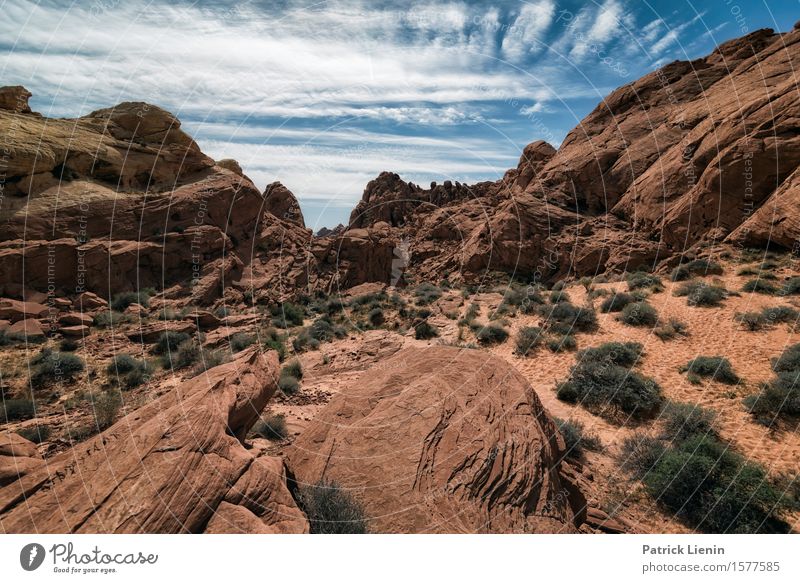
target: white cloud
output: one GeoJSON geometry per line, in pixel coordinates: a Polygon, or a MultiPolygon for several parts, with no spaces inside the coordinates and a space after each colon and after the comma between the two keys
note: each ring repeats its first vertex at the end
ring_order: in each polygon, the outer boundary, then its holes
{"type": "Polygon", "coordinates": [[[505,33],[502,43],[503,56],[512,61],[519,60],[531,54],[539,51],[542,47],[540,43],[551,24],[555,13],[555,3],[551,0],[539,0],[523,4],[513,23],[505,33]]]}

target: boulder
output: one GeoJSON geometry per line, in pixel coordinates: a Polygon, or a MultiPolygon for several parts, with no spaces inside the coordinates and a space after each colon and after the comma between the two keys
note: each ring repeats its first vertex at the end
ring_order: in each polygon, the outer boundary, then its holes
{"type": "Polygon", "coordinates": [[[278,218],[305,228],[304,218],[299,204],[292,192],[279,182],[275,182],[268,185],[263,193],[265,210],[278,218]]]}
{"type": "Polygon", "coordinates": [[[32,113],[28,101],[32,94],[22,86],[5,86],[0,88],[0,109],[14,113],[32,113]]]}
{"type": "Polygon", "coordinates": [[[231,515],[229,504],[243,507],[264,524],[264,528],[277,532],[305,532],[309,526],[288,491],[281,462],[257,461],[241,442],[276,389],[279,366],[276,355],[253,348],[241,352],[236,359],[183,382],[170,392],[131,413],[100,434],[48,460],[46,464],[0,490],[0,530],[7,533],[200,533],[209,525],[218,525],[231,515]]]}
{"type": "Polygon", "coordinates": [[[10,299],[2,299],[0,302],[0,318],[15,322],[31,318],[40,318],[45,316],[49,310],[48,306],[38,303],[21,301],[10,299]]]}
{"type": "Polygon", "coordinates": [[[74,326],[63,326],[59,328],[59,331],[63,336],[71,338],[82,338],[88,336],[91,332],[90,327],[85,325],[76,325],[74,326]]]}
{"type": "Polygon", "coordinates": [[[165,332],[192,334],[196,331],[196,326],[192,321],[165,320],[161,320],[150,324],[145,324],[127,333],[128,338],[133,341],[148,344],[157,342],[165,332]]]}
{"type": "Polygon", "coordinates": [[[91,326],[93,322],[92,317],[87,314],[79,312],[70,312],[59,316],[59,324],[66,326],[91,326]]]}
{"type": "Polygon", "coordinates": [[[83,311],[92,311],[94,310],[108,307],[108,303],[106,300],[91,292],[83,292],[76,298],[75,305],[83,311]]]}
{"type": "Polygon", "coordinates": [[[35,444],[14,433],[3,431],[0,435],[0,487],[4,486],[17,480],[44,464],[44,461],[38,451],[35,444]]]}
{"type": "Polygon", "coordinates": [[[585,498],[561,468],[564,445],[556,426],[527,381],[505,361],[480,351],[441,346],[403,349],[371,369],[332,399],[289,448],[288,464],[301,487],[323,480],[333,480],[363,503],[372,532],[412,533],[575,532],[585,516],[585,498]]]}
{"type": "Polygon", "coordinates": [[[21,320],[11,325],[7,331],[7,335],[29,342],[39,342],[44,340],[46,336],[43,328],[41,324],[38,320],[30,318],[30,319],[21,320]]]}

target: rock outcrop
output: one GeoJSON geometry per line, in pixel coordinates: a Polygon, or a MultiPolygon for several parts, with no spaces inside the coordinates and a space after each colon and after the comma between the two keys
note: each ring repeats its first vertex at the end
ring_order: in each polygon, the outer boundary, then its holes
{"type": "MultiPolygon", "coordinates": [[[[254,457],[241,443],[276,388],[278,361],[274,352],[263,354],[256,349],[247,349],[234,360],[187,380],[165,395],[122,418],[109,429],[38,466],[0,490],[0,530],[7,533],[126,533],[235,532],[308,532],[308,523],[287,489],[285,472],[281,460],[254,457]]],[[[19,455],[31,456],[24,450],[19,455]]]]}
{"type": "Polygon", "coordinates": [[[576,484],[561,469],[564,444],[555,425],[527,381],[507,363],[483,352],[446,347],[404,349],[367,371],[352,387],[334,397],[289,449],[288,463],[300,485],[316,483],[322,479],[335,481],[362,502],[369,517],[369,528],[375,532],[574,532],[585,517],[585,500],[576,484]]]}
{"type": "Polygon", "coordinates": [[[299,203],[292,192],[279,182],[274,182],[266,186],[263,194],[264,200],[265,210],[276,217],[305,228],[304,218],[299,203]]]}

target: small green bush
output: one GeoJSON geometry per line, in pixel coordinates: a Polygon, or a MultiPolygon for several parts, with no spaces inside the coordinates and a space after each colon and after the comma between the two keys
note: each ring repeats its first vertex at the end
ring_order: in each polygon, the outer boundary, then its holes
{"type": "Polygon", "coordinates": [[[556,418],[554,420],[565,442],[565,456],[573,458],[580,458],[586,450],[593,451],[598,451],[602,449],[602,445],[598,436],[594,434],[586,432],[585,426],[582,422],[573,419],[563,420],[556,418]]]}
{"type": "Polygon", "coordinates": [[[368,320],[371,325],[375,327],[380,326],[385,323],[385,317],[384,313],[382,309],[377,307],[370,310],[368,314],[368,320]]]}
{"type": "Polygon", "coordinates": [[[438,330],[433,326],[426,321],[428,320],[424,320],[415,325],[415,338],[419,340],[425,340],[440,336],[439,335],[438,330]]]}
{"type": "Polygon", "coordinates": [[[284,439],[288,436],[288,430],[284,415],[278,414],[271,415],[257,422],[253,428],[253,433],[269,440],[276,441],[280,441],[284,439]]]}
{"type": "Polygon", "coordinates": [[[736,314],[734,318],[738,322],[747,330],[752,331],[757,331],[762,329],[767,326],[767,322],[762,313],[756,312],[748,312],[744,313],[736,314]]]}
{"type": "Polygon", "coordinates": [[[0,399],[0,422],[4,423],[21,420],[29,419],[35,416],[36,412],[34,402],[27,399],[0,399]]]}
{"type": "Polygon", "coordinates": [[[192,337],[187,333],[171,331],[166,331],[161,334],[158,340],[153,347],[152,352],[158,355],[165,355],[177,350],[180,345],[189,340],[192,337]]]}
{"type": "Polygon", "coordinates": [[[108,365],[106,370],[109,375],[125,374],[139,367],[141,363],[131,355],[127,354],[121,354],[115,356],[108,365]]]}
{"type": "Polygon", "coordinates": [[[694,276],[720,275],[724,272],[722,266],[715,262],[707,259],[697,259],[685,264],[681,265],[675,268],[671,275],[672,281],[682,281],[687,280],[694,276]]]}
{"type": "Polygon", "coordinates": [[[650,471],[643,478],[644,484],[651,495],[669,510],[701,530],[713,533],[738,533],[787,532],[789,527],[776,516],[784,505],[783,497],[775,488],[762,468],[755,464],[747,462],[713,437],[698,436],[687,440],[677,447],[667,450],[650,471]]]}
{"type": "Polygon", "coordinates": [[[334,326],[327,316],[322,316],[313,322],[308,331],[310,337],[320,342],[326,342],[331,341],[335,337],[334,326]]]}
{"type": "Polygon", "coordinates": [[[763,279],[752,279],[745,283],[742,288],[743,291],[751,293],[758,293],[770,295],[774,295],[778,293],[779,289],[774,285],[763,279]]]}
{"type": "Polygon", "coordinates": [[[274,350],[278,353],[279,361],[282,362],[285,358],[286,354],[285,335],[280,334],[275,328],[271,327],[264,330],[264,340],[263,344],[265,348],[274,350]]]}
{"type": "Polygon", "coordinates": [[[762,313],[764,319],[769,323],[796,323],[800,316],[800,312],[790,306],[775,306],[773,307],[765,307],[762,313]]]}
{"type": "Polygon", "coordinates": [[[59,350],[62,352],[72,352],[76,351],[79,347],[79,343],[75,340],[70,338],[65,338],[60,341],[59,346],[59,350]]]}
{"type": "Polygon", "coordinates": [[[676,441],[683,441],[696,436],[717,436],[716,412],[695,404],[670,402],[665,407],[662,414],[664,427],[664,438],[676,441]]]}
{"type": "Polygon", "coordinates": [[[633,295],[622,292],[617,292],[606,298],[602,303],[600,307],[601,312],[605,313],[614,312],[619,312],[628,305],[636,301],[633,295]]]}
{"type": "Polygon", "coordinates": [[[487,345],[499,344],[505,342],[509,335],[508,331],[500,325],[494,324],[489,324],[485,326],[477,326],[475,334],[477,339],[480,344],[487,345]]]}
{"type": "Polygon", "coordinates": [[[800,277],[792,277],[785,282],[782,289],[782,293],[785,295],[796,295],[800,294],[800,277]]]}
{"type": "Polygon", "coordinates": [[[301,487],[299,498],[300,505],[307,516],[312,534],[363,534],[368,532],[368,520],[361,504],[335,482],[323,479],[315,484],[301,487]]]}
{"type": "Polygon", "coordinates": [[[663,286],[661,280],[657,275],[644,272],[633,272],[626,277],[629,291],[640,289],[650,288],[656,291],[663,289],[663,286]]]}
{"type": "Polygon", "coordinates": [[[643,354],[643,347],[640,343],[632,342],[607,342],[596,347],[588,348],[579,352],[577,356],[578,361],[585,364],[600,365],[607,364],[620,366],[628,368],[635,366],[639,361],[643,354]]]}
{"type": "Polygon", "coordinates": [[[655,309],[647,302],[641,301],[626,305],[623,310],[619,318],[623,323],[633,326],[643,326],[654,327],[658,322],[658,315],[655,309]]]}
{"type": "Polygon", "coordinates": [[[763,418],[767,416],[800,416],[800,343],[789,347],[777,358],[772,361],[772,368],[777,377],[763,384],[759,393],[747,397],[744,402],[746,408],[753,414],[763,418]]]}
{"type": "Polygon", "coordinates": [[[278,383],[278,387],[284,394],[289,395],[293,395],[299,392],[300,385],[298,379],[294,377],[290,376],[280,376],[278,383]]]}
{"type": "Polygon", "coordinates": [[[694,306],[718,306],[727,295],[727,291],[722,287],[714,285],[710,285],[700,281],[691,281],[681,285],[675,293],[676,296],[687,296],[687,305],[694,306]]]}
{"type": "Polygon", "coordinates": [[[624,438],[621,445],[621,466],[627,471],[631,472],[636,479],[640,479],[649,473],[656,465],[666,451],[666,446],[662,441],[644,434],[638,433],[631,436],[624,438]]]}
{"type": "Polygon", "coordinates": [[[85,367],[83,360],[75,354],[71,353],[53,352],[48,349],[44,349],[38,356],[33,358],[30,363],[34,367],[30,377],[31,385],[35,388],[40,388],[45,386],[54,382],[61,382],[73,380],[77,374],[83,371],[85,367]]]}
{"type": "Polygon", "coordinates": [[[416,298],[417,305],[428,305],[439,299],[442,295],[442,290],[433,284],[425,281],[414,290],[414,295],[416,298]]]}
{"type": "Polygon", "coordinates": [[[122,405],[122,399],[119,391],[103,392],[93,398],[93,410],[97,426],[101,431],[111,426],[114,422],[122,405]]]}
{"type": "Polygon", "coordinates": [[[672,317],[667,323],[663,323],[652,331],[660,339],[664,341],[680,336],[687,336],[688,334],[686,324],[672,317]]]}
{"type": "Polygon", "coordinates": [[[294,360],[284,365],[281,371],[281,376],[286,376],[293,377],[299,380],[303,379],[303,370],[302,365],[299,360],[294,360]]]}
{"type": "Polygon", "coordinates": [[[254,335],[241,332],[231,336],[229,342],[232,353],[237,353],[254,344],[256,340],[254,335]]]}
{"type": "Polygon", "coordinates": [[[124,292],[116,294],[112,299],[110,303],[111,309],[117,312],[124,312],[131,304],[138,304],[146,308],[149,304],[150,294],[146,291],[142,291],[138,292],[124,292]]]}
{"type": "Polygon", "coordinates": [[[566,290],[561,289],[552,291],[549,298],[551,303],[555,304],[563,302],[569,302],[571,301],[570,297],[566,291],[566,290]]]}
{"type": "Polygon", "coordinates": [[[44,443],[51,435],[51,430],[50,426],[44,425],[37,425],[19,429],[16,433],[25,439],[36,444],[44,443]]]}
{"type": "Polygon", "coordinates": [[[272,323],[279,328],[287,329],[293,327],[300,326],[304,323],[305,312],[302,307],[290,302],[285,302],[282,304],[272,306],[271,311],[272,317],[272,323]]]}
{"type": "Polygon", "coordinates": [[[95,327],[102,328],[107,328],[121,325],[130,321],[130,317],[119,312],[106,311],[102,311],[93,316],[93,323],[95,327]]]}
{"type": "Polygon", "coordinates": [[[543,329],[538,327],[523,327],[517,333],[515,353],[520,356],[527,356],[537,348],[540,346],[543,340],[543,329]]]}
{"type": "Polygon", "coordinates": [[[561,302],[551,306],[541,306],[539,313],[541,317],[545,320],[544,326],[550,331],[558,334],[567,335],[579,331],[587,332],[595,329],[597,325],[597,319],[594,310],[588,307],[578,307],[568,302],[561,302]]]}
{"type": "Polygon", "coordinates": [[[717,381],[727,384],[736,384],[740,382],[739,378],[735,373],[729,360],[720,356],[698,356],[693,359],[683,367],[682,372],[689,372],[702,377],[710,377],[717,381]]]}
{"type": "Polygon", "coordinates": [[[561,335],[548,339],[547,346],[550,351],[555,353],[571,351],[577,349],[577,342],[573,336],[568,334],[566,335],[561,335]]]}

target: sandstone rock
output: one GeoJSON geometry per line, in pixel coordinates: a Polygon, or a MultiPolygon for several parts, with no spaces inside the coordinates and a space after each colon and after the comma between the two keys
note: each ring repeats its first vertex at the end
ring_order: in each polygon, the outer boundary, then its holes
{"type": "Polygon", "coordinates": [[[32,113],[27,101],[33,95],[22,86],[6,86],[0,88],[0,110],[4,110],[16,113],[32,113]]]}
{"type": "Polygon", "coordinates": [[[46,306],[38,303],[21,301],[8,299],[2,299],[0,302],[0,318],[10,320],[12,323],[31,318],[40,318],[46,315],[50,309],[46,306]]]}
{"type": "Polygon", "coordinates": [[[212,329],[221,325],[221,320],[211,312],[206,310],[200,310],[198,309],[187,315],[185,319],[194,322],[199,329],[212,329]]]}
{"type": "Polygon", "coordinates": [[[133,341],[148,344],[155,343],[160,339],[162,335],[168,332],[175,333],[193,334],[197,328],[192,321],[180,321],[160,320],[160,321],[142,325],[127,333],[128,338],[133,341]]]}
{"type": "Polygon", "coordinates": [[[305,227],[304,219],[298,202],[292,192],[279,182],[275,182],[267,185],[263,195],[264,199],[264,209],[271,214],[283,220],[305,227]]]}
{"type": "Polygon", "coordinates": [[[222,502],[240,504],[275,532],[305,531],[308,525],[286,490],[285,477],[278,462],[257,462],[241,441],[275,390],[279,367],[277,357],[251,349],[242,352],[236,359],[180,384],[172,391],[121,419],[106,431],[53,458],[18,481],[0,489],[0,528],[7,533],[197,533],[230,515],[225,505],[218,520],[213,516],[222,502]]]}
{"type": "Polygon", "coordinates": [[[108,302],[104,299],[91,292],[82,292],[77,298],[75,304],[83,311],[91,311],[97,309],[108,307],[108,302]]]}
{"type": "Polygon", "coordinates": [[[334,397],[291,446],[287,462],[300,484],[312,484],[323,478],[336,481],[364,503],[371,531],[379,532],[574,532],[583,519],[585,501],[578,491],[564,496],[573,486],[559,474],[564,445],[554,423],[525,379],[504,361],[481,352],[441,346],[432,348],[408,348],[368,370],[355,384],[334,397]]]}
{"type": "Polygon", "coordinates": [[[19,479],[45,463],[38,451],[35,444],[14,433],[3,431],[0,435],[0,487],[4,486],[19,479]]]}
{"type": "Polygon", "coordinates": [[[63,336],[73,338],[82,338],[88,336],[91,332],[90,326],[84,325],[76,325],[74,326],[63,326],[59,328],[59,331],[63,336]]]}
{"type": "Polygon", "coordinates": [[[43,328],[39,321],[33,318],[29,319],[21,320],[11,325],[7,332],[8,335],[27,342],[39,342],[45,339],[45,333],[43,328]]]}
{"type": "Polygon", "coordinates": [[[235,173],[240,176],[244,176],[243,170],[240,165],[236,160],[230,159],[223,159],[216,162],[216,165],[220,167],[235,173]]]}
{"type": "Polygon", "coordinates": [[[92,325],[93,321],[92,317],[87,314],[79,312],[70,312],[59,316],[59,323],[63,326],[84,326],[88,327],[92,325]]]}

